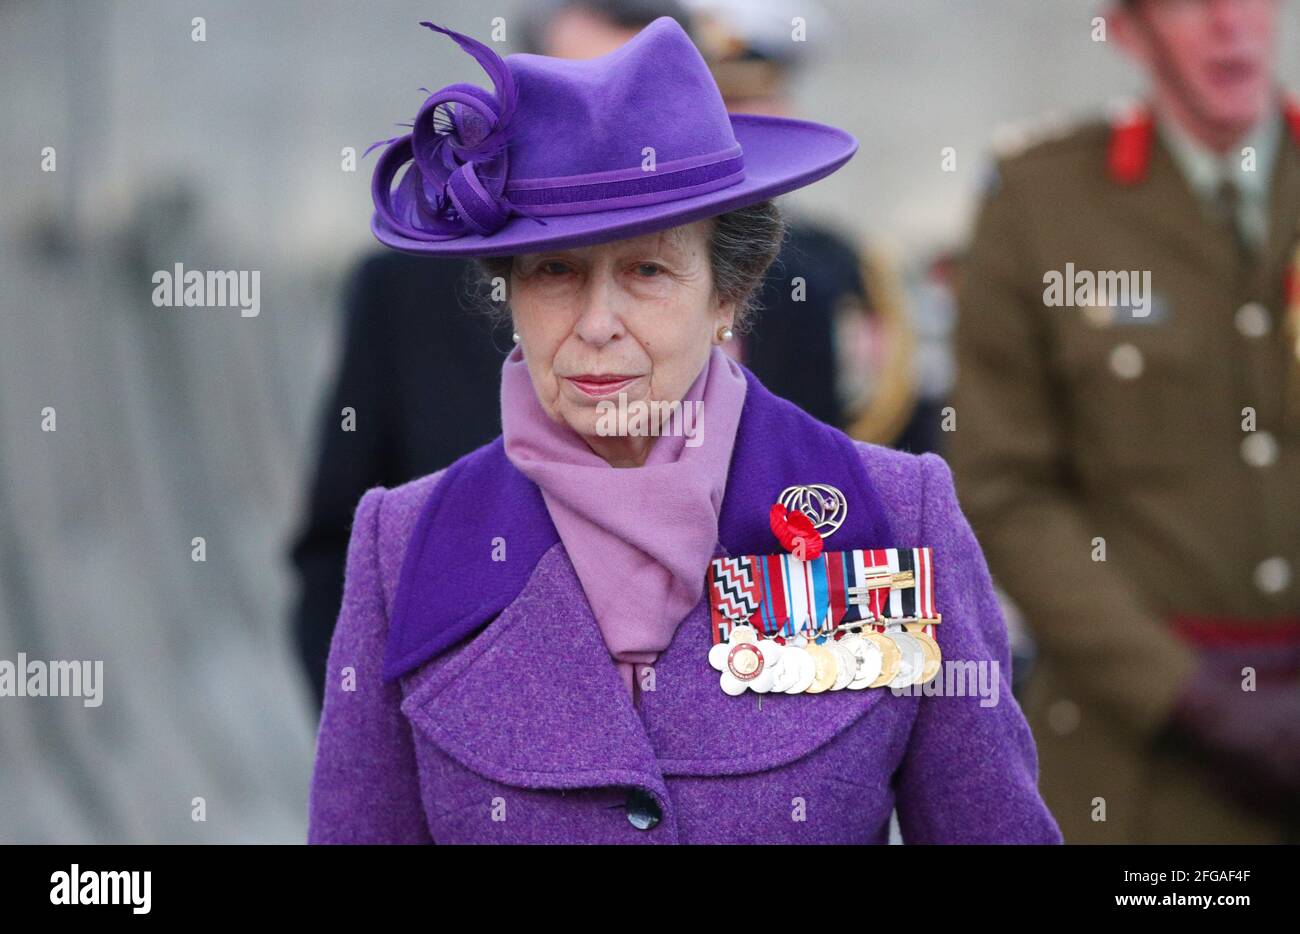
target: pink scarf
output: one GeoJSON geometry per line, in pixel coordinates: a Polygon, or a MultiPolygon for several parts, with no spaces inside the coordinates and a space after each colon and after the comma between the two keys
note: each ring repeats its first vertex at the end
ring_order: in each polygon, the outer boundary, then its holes
{"type": "Polygon", "coordinates": [[[538,401],[520,348],[514,348],[503,365],[501,401],[505,453],[514,465],[538,487],[587,597],[608,648],[630,693],[638,665],[650,664],[667,648],[680,621],[703,597],[707,566],[715,551],[719,513],[747,385],[741,369],[716,345],[701,372],[683,398],[683,407],[695,401],[692,446],[683,434],[661,434],[653,443],[642,468],[614,468],[592,451],[578,433],[549,417],[538,401]]]}

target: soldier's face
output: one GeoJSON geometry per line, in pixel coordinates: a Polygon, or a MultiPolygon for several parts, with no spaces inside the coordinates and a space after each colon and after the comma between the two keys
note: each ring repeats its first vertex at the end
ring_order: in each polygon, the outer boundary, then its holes
{"type": "Polygon", "coordinates": [[[547,23],[543,40],[544,54],[555,57],[574,59],[591,59],[608,53],[622,46],[639,31],[620,27],[596,13],[586,10],[576,4],[558,11],[547,23]]]}
{"type": "Polygon", "coordinates": [[[1148,67],[1159,91],[1176,98],[1180,107],[1194,111],[1196,117],[1228,132],[1246,130],[1262,117],[1270,104],[1275,53],[1274,43],[1278,13],[1278,0],[1141,0],[1122,16],[1120,40],[1148,67]]]}

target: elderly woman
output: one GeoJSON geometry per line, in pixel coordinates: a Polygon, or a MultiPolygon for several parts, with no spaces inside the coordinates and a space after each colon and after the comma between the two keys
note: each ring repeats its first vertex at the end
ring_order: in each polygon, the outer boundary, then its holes
{"type": "Polygon", "coordinates": [[[745,323],[752,295],[781,243],[782,221],[770,198],[826,176],[851,158],[857,143],[842,130],[803,121],[727,113],[705,64],[675,20],[660,18],[617,51],[587,62],[518,54],[503,60],[477,41],[434,25],[482,63],[496,88],[457,84],[431,95],[406,136],[388,141],[374,177],[375,235],[400,251],[479,257],[489,286],[513,321],[516,346],[502,366],[502,437],[443,470],[394,489],[372,488],[358,503],[348,555],[344,603],[332,644],[310,804],[310,842],[887,842],[893,812],[905,842],[1060,842],[1058,828],[1037,793],[1034,743],[1009,688],[1008,640],[981,552],[958,506],[945,462],[858,443],[771,394],[721,348],[745,323]]]}

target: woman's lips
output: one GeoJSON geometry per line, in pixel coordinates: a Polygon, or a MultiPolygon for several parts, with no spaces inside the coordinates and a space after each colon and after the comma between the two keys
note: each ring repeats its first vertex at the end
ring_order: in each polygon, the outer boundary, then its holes
{"type": "Polygon", "coordinates": [[[639,377],[632,376],[604,375],[606,376],[586,375],[577,377],[566,377],[568,381],[582,392],[588,396],[597,398],[613,395],[624,389],[639,377]]]}

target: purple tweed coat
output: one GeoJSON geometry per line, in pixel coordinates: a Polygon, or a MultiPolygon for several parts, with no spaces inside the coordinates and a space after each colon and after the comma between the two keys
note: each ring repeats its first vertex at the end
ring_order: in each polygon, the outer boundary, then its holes
{"type": "Polygon", "coordinates": [[[570,560],[546,515],[538,490],[505,459],[500,439],[447,469],[395,488],[368,490],[356,509],[346,568],[344,601],[331,648],[310,800],[310,843],[885,843],[893,809],[907,843],[1060,843],[1060,830],[1038,794],[1036,747],[1011,690],[1008,639],[982,554],[956,499],[950,471],[942,460],[851,441],[770,394],[746,371],[749,385],[723,507],[718,554],[776,551],[765,512],[784,482],[830,482],[846,491],[852,519],[836,534],[833,548],[930,546],[933,550],[943,684],[952,662],[991,677],[997,693],[896,694],[886,688],[797,695],[725,695],[706,657],[712,636],[704,594],[654,665],[655,686],[634,704],[610,658],[570,560]],[[492,567],[466,564],[499,535],[509,559],[492,567]]]}

